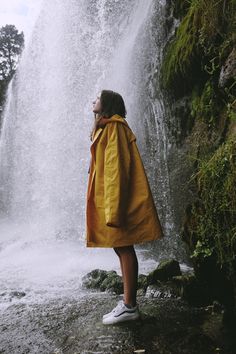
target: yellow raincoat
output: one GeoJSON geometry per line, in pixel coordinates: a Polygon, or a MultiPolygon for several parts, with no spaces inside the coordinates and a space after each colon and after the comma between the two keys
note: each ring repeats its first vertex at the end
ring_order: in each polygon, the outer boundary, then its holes
{"type": "Polygon", "coordinates": [[[125,119],[118,115],[114,115],[110,119],[106,119],[106,123],[104,128],[98,128],[93,138],[91,149],[91,160],[87,194],[86,221],[86,235],[88,247],[119,247],[126,246],[162,238],[163,237],[162,230],[144,169],[136,143],[136,138],[129,127],[125,119]]]}

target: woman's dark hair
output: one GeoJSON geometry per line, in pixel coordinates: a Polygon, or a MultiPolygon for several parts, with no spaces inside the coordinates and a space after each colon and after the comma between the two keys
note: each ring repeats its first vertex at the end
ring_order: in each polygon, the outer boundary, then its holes
{"type": "Polygon", "coordinates": [[[104,118],[109,118],[116,114],[120,115],[121,117],[125,118],[126,114],[126,110],[123,98],[120,94],[111,90],[102,90],[101,93],[100,98],[101,108],[101,112],[95,114],[95,118],[93,128],[90,135],[90,138],[92,141],[93,135],[99,126],[101,126],[100,123],[101,118],[106,117],[104,118]]]}
{"type": "Polygon", "coordinates": [[[123,98],[120,94],[111,90],[103,90],[102,89],[100,98],[101,106],[101,116],[109,118],[114,115],[117,114],[125,118],[126,114],[126,110],[123,98]]]}

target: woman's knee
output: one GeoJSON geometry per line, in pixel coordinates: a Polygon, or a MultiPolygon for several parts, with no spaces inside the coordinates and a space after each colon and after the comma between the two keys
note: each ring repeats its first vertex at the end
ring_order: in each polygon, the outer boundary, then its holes
{"type": "Polygon", "coordinates": [[[132,246],[128,246],[118,247],[114,248],[115,251],[118,256],[125,254],[135,254],[135,251],[133,246],[131,245],[132,246]]]}

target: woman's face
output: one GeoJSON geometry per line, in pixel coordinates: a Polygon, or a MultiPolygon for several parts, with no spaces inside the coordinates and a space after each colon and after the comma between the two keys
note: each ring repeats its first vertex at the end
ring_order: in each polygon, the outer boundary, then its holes
{"type": "Polygon", "coordinates": [[[93,102],[93,112],[96,113],[100,113],[101,111],[101,106],[100,97],[100,93],[95,100],[93,102]]]}

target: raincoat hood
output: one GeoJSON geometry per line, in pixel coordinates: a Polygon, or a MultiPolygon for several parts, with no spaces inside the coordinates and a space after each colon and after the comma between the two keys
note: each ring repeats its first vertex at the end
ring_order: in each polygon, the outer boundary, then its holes
{"type": "Polygon", "coordinates": [[[124,118],[117,114],[115,115],[114,115],[110,118],[108,118],[102,117],[99,122],[99,127],[94,134],[93,138],[92,139],[92,144],[95,142],[100,135],[107,124],[111,124],[115,122],[121,123],[121,124],[125,125],[128,129],[127,134],[128,132],[128,138],[129,142],[136,141],[136,137],[133,133],[127,122],[124,118]]]}
{"type": "Polygon", "coordinates": [[[101,119],[99,123],[99,125],[102,125],[103,126],[109,123],[115,122],[119,122],[126,125],[127,127],[128,125],[128,124],[126,120],[122,117],[120,115],[116,114],[109,118],[103,117],[101,119]]]}

